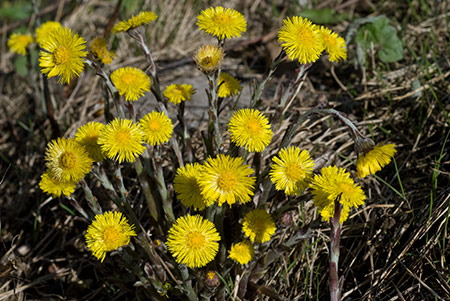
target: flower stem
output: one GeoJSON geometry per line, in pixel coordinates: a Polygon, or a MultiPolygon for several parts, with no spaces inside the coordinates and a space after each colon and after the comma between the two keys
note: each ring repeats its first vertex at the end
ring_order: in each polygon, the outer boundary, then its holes
{"type": "Polygon", "coordinates": [[[338,265],[340,252],[339,248],[340,244],[340,234],[341,230],[340,217],[342,209],[342,206],[339,201],[339,197],[335,201],[335,209],[334,216],[330,220],[331,231],[330,236],[331,243],[330,244],[330,259],[329,272],[330,280],[329,284],[330,292],[330,301],[341,301],[341,287],[338,274],[338,265]]]}

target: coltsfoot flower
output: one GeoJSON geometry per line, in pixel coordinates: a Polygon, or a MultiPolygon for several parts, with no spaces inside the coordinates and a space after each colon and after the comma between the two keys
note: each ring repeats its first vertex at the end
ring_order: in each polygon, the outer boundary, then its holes
{"type": "Polygon", "coordinates": [[[26,53],[28,45],[34,42],[34,40],[31,34],[21,34],[13,33],[8,40],[7,44],[11,51],[13,52],[24,56],[26,53]]]}
{"type": "Polygon", "coordinates": [[[385,145],[375,145],[369,150],[359,155],[357,162],[357,173],[358,177],[363,178],[370,174],[374,174],[388,164],[389,164],[392,158],[396,152],[395,148],[395,144],[389,144],[385,145]]]}
{"type": "Polygon", "coordinates": [[[340,223],[342,223],[347,219],[349,210],[353,207],[357,207],[364,204],[365,196],[363,190],[359,186],[355,184],[349,173],[345,169],[334,166],[323,167],[321,171],[321,175],[315,175],[310,185],[315,205],[319,207],[319,211],[323,221],[328,221],[334,214],[336,199],[343,207],[340,219],[340,223]]]}
{"type": "Polygon", "coordinates": [[[51,141],[48,145],[45,156],[46,165],[53,177],[60,181],[69,182],[67,181],[77,182],[83,178],[88,172],[89,174],[92,165],[92,161],[84,147],[78,143],[73,139],[60,138],[51,141]]]}
{"type": "Polygon", "coordinates": [[[42,191],[48,194],[50,194],[54,197],[58,197],[62,194],[66,196],[70,196],[75,190],[77,182],[71,181],[61,181],[57,179],[53,176],[48,169],[44,174],[41,175],[41,179],[39,183],[39,186],[42,191]]]}
{"type": "Polygon", "coordinates": [[[180,200],[183,205],[189,208],[193,207],[194,210],[202,210],[214,203],[214,201],[209,201],[204,198],[201,192],[201,188],[199,182],[199,178],[201,174],[202,166],[198,163],[189,163],[182,167],[178,168],[177,173],[174,179],[174,189],[178,199],[180,200]]]}
{"type": "Polygon", "coordinates": [[[295,17],[283,19],[283,25],[278,34],[278,40],[285,51],[289,59],[293,60],[297,59],[301,64],[313,63],[319,58],[324,48],[322,37],[317,26],[307,19],[299,16],[293,16],[295,17]]]}
{"type": "Polygon", "coordinates": [[[223,72],[221,72],[219,76],[218,85],[219,86],[218,91],[218,96],[221,97],[228,97],[230,96],[239,94],[242,88],[238,80],[237,80],[233,77],[227,73],[223,72]]]}
{"type": "Polygon", "coordinates": [[[143,144],[144,135],[138,124],[134,124],[132,120],[116,118],[103,128],[99,136],[98,141],[101,147],[102,152],[109,158],[117,161],[120,163],[124,161],[130,162],[134,162],[138,156],[144,152],[145,148],[143,144]]]}
{"type": "Polygon", "coordinates": [[[228,125],[231,141],[240,147],[243,147],[251,152],[261,152],[268,146],[271,140],[273,133],[270,128],[270,125],[267,118],[259,111],[255,109],[240,109],[234,113],[228,125]]]}
{"type": "Polygon", "coordinates": [[[123,67],[114,71],[111,75],[111,79],[113,83],[119,92],[120,95],[125,95],[125,99],[128,101],[135,101],[145,94],[143,92],[149,92],[151,84],[150,77],[141,70],[137,68],[131,67],[123,67]]]}
{"type": "Polygon", "coordinates": [[[269,213],[262,209],[255,209],[245,214],[243,222],[242,229],[245,235],[253,242],[259,243],[263,243],[270,240],[276,229],[275,223],[269,213]]]}
{"type": "Polygon", "coordinates": [[[61,29],[63,28],[61,24],[61,23],[53,21],[48,21],[44,23],[38,28],[37,28],[35,32],[36,36],[36,41],[41,45],[45,40],[49,38],[51,32],[52,32],[56,29],[62,30],[61,29]]]}
{"type": "Polygon", "coordinates": [[[270,176],[272,182],[274,183],[277,190],[284,190],[287,195],[299,195],[300,193],[299,189],[305,190],[307,188],[312,176],[312,171],[314,167],[314,162],[310,157],[309,152],[305,150],[301,151],[298,147],[290,146],[292,147],[281,149],[277,157],[272,158],[274,163],[271,167],[270,176]]]}
{"type": "Polygon", "coordinates": [[[154,111],[149,113],[140,120],[139,124],[144,134],[144,141],[151,145],[159,145],[163,143],[168,142],[172,135],[173,131],[173,126],[172,122],[168,116],[163,112],[158,112],[154,111]]]}
{"type": "Polygon", "coordinates": [[[96,162],[100,162],[104,160],[105,156],[101,150],[101,147],[98,142],[98,138],[101,132],[105,125],[101,123],[97,122],[89,122],[78,129],[75,135],[75,140],[86,149],[90,157],[96,162]]]}
{"type": "Polygon", "coordinates": [[[337,62],[341,60],[346,60],[347,56],[347,52],[345,40],[341,37],[339,37],[336,33],[329,29],[322,26],[320,26],[319,31],[320,35],[321,35],[324,46],[329,56],[329,60],[332,62],[337,62]]]}
{"type": "Polygon", "coordinates": [[[163,94],[169,101],[170,102],[174,104],[178,104],[182,102],[182,101],[191,100],[191,96],[195,93],[195,91],[192,86],[193,85],[183,84],[173,84],[168,86],[165,90],[163,94]]]}
{"type": "Polygon", "coordinates": [[[220,66],[222,62],[224,55],[223,49],[215,45],[204,45],[197,49],[196,53],[194,55],[194,60],[197,64],[197,68],[204,73],[210,73],[216,71],[220,66]]]}
{"type": "Polygon", "coordinates": [[[252,260],[254,256],[254,247],[252,243],[246,240],[241,242],[233,244],[229,252],[229,258],[241,264],[241,265],[245,265],[246,264],[252,260]]]}
{"type": "Polygon", "coordinates": [[[114,212],[108,211],[104,213],[96,215],[94,220],[87,230],[85,237],[86,243],[88,248],[97,259],[101,260],[102,263],[105,258],[106,253],[117,249],[128,244],[131,236],[136,236],[135,230],[135,226],[129,224],[127,218],[120,212],[114,212]]]}
{"type": "Polygon", "coordinates": [[[126,21],[121,21],[113,26],[112,31],[113,33],[124,32],[152,22],[157,19],[158,16],[153,12],[149,11],[141,11],[138,15],[134,16],[126,21]]]}
{"type": "Polygon", "coordinates": [[[236,202],[243,203],[249,202],[253,193],[255,181],[255,177],[249,177],[254,172],[249,165],[243,165],[243,159],[239,157],[235,158],[222,154],[214,158],[209,157],[206,163],[204,163],[204,167],[199,178],[199,182],[201,187],[203,196],[206,198],[207,202],[213,202],[217,200],[220,207],[225,202],[229,204],[230,206],[236,202]]]}
{"type": "Polygon", "coordinates": [[[190,214],[177,219],[168,232],[167,246],[173,257],[175,257],[176,262],[186,264],[189,268],[203,267],[214,259],[218,251],[219,246],[218,242],[221,238],[214,225],[211,221],[205,219],[199,215],[191,216],[190,214]]]}
{"type": "Polygon", "coordinates": [[[59,82],[69,83],[72,78],[79,75],[84,70],[84,58],[87,54],[85,44],[85,40],[76,34],[72,34],[71,29],[65,28],[55,28],[48,34],[48,38],[43,40],[40,46],[43,50],[40,51],[40,56],[39,60],[42,73],[47,74],[47,77],[60,76],[59,82]]]}
{"type": "Polygon", "coordinates": [[[245,32],[247,28],[247,24],[245,19],[242,14],[237,11],[233,9],[225,8],[221,6],[212,7],[202,11],[200,15],[197,18],[197,24],[201,30],[207,33],[215,36],[221,40],[228,38],[240,37],[242,32],[245,32]]]}
{"type": "Polygon", "coordinates": [[[107,42],[105,38],[101,37],[97,37],[92,40],[92,41],[90,45],[90,48],[93,54],[104,64],[109,64],[113,61],[112,60],[115,55],[113,51],[108,50],[107,46],[107,42]]]}

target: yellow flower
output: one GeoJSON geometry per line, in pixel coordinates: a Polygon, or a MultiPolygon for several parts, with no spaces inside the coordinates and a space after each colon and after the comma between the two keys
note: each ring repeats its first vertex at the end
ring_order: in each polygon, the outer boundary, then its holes
{"type": "Polygon", "coordinates": [[[98,143],[98,138],[102,129],[103,129],[105,125],[101,123],[97,122],[89,122],[78,129],[75,135],[75,140],[86,149],[90,157],[96,162],[101,162],[106,156],[102,153],[100,145],[98,143]]]}
{"type": "Polygon", "coordinates": [[[158,16],[153,12],[149,11],[143,11],[138,14],[139,15],[134,16],[126,21],[122,21],[116,24],[112,29],[112,33],[124,32],[149,23],[157,19],[158,16]]]}
{"type": "Polygon", "coordinates": [[[220,97],[227,97],[232,95],[236,95],[240,92],[242,88],[240,85],[239,81],[227,73],[223,72],[221,72],[219,76],[218,86],[219,84],[218,95],[220,97]]]}
{"type": "Polygon", "coordinates": [[[324,48],[323,42],[319,31],[316,25],[312,24],[308,19],[296,16],[291,19],[289,17],[283,20],[283,25],[278,34],[278,40],[288,56],[288,58],[292,60],[297,59],[302,64],[313,63],[319,58],[324,48]]]}
{"type": "Polygon", "coordinates": [[[360,155],[359,156],[357,162],[357,173],[358,177],[363,178],[370,174],[374,174],[388,164],[389,164],[392,158],[396,152],[395,148],[395,144],[388,144],[381,146],[377,145],[368,151],[360,155]]]}
{"type": "Polygon", "coordinates": [[[90,48],[92,52],[102,63],[107,64],[111,64],[112,60],[115,55],[113,51],[109,51],[107,47],[107,43],[104,37],[97,37],[95,38],[94,38],[90,45],[90,48]]]}
{"type": "Polygon", "coordinates": [[[144,135],[138,124],[133,124],[132,120],[116,118],[103,128],[98,139],[102,151],[107,157],[117,161],[120,163],[124,161],[130,162],[134,162],[137,157],[144,152],[145,148],[143,144],[143,137],[144,135]]]}
{"type": "Polygon", "coordinates": [[[191,164],[188,163],[183,167],[178,168],[177,173],[174,179],[174,189],[178,199],[180,200],[183,205],[189,208],[192,207],[196,210],[202,210],[211,205],[212,205],[214,201],[207,201],[201,193],[201,188],[199,184],[199,178],[201,173],[202,167],[199,163],[195,163],[191,164]]]}
{"type": "Polygon", "coordinates": [[[77,183],[72,181],[61,181],[57,179],[53,176],[48,169],[44,174],[41,175],[41,179],[39,183],[39,186],[42,191],[48,194],[50,194],[54,197],[58,197],[62,194],[66,196],[70,196],[75,190],[77,183]]]}
{"type": "Polygon", "coordinates": [[[255,177],[248,176],[254,172],[248,165],[244,165],[242,157],[234,158],[222,154],[214,158],[209,157],[207,162],[204,163],[204,167],[199,178],[199,182],[201,187],[203,196],[206,198],[207,202],[213,202],[218,200],[219,206],[226,202],[231,206],[233,204],[237,201],[243,203],[250,201],[252,196],[255,182],[255,177]]]}
{"type": "Polygon", "coordinates": [[[199,70],[205,73],[215,72],[220,66],[222,62],[224,55],[222,48],[214,45],[204,45],[197,49],[196,53],[194,55],[194,60],[196,63],[199,70]]]}
{"type": "Polygon", "coordinates": [[[129,224],[127,218],[120,212],[114,212],[108,211],[104,213],[96,215],[94,220],[87,230],[85,237],[86,243],[88,248],[97,259],[101,260],[102,263],[105,258],[107,252],[116,250],[120,247],[127,245],[130,241],[130,236],[136,236],[135,230],[135,226],[129,224]]]}
{"type": "Polygon", "coordinates": [[[149,113],[140,120],[139,124],[144,134],[144,141],[151,145],[158,145],[163,143],[168,142],[172,135],[173,131],[173,126],[172,122],[168,116],[163,112],[158,112],[154,111],[149,113]]]}
{"type": "Polygon", "coordinates": [[[213,35],[217,37],[221,40],[228,38],[240,37],[242,32],[245,32],[247,28],[247,24],[245,19],[242,14],[235,10],[231,9],[226,9],[220,6],[209,8],[201,12],[201,13],[197,18],[198,20],[196,24],[199,26],[200,30],[213,35]]]}
{"type": "Polygon", "coordinates": [[[22,55],[26,55],[26,49],[29,44],[34,42],[34,40],[31,34],[21,34],[13,33],[8,40],[7,44],[11,51],[18,54],[22,55]]]}
{"type": "Polygon", "coordinates": [[[325,27],[321,26],[319,30],[325,49],[329,55],[329,60],[332,62],[337,62],[341,60],[346,60],[347,56],[347,52],[345,40],[341,37],[339,37],[336,33],[325,27]]]}
{"type": "Polygon", "coordinates": [[[242,109],[235,112],[230,120],[228,127],[230,134],[231,141],[240,147],[243,147],[251,152],[262,152],[269,144],[273,134],[270,128],[270,125],[266,117],[259,111],[255,109],[242,109]]]}
{"type": "Polygon", "coordinates": [[[195,93],[195,91],[192,86],[193,85],[183,84],[172,84],[167,87],[163,94],[169,101],[175,104],[178,104],[186,100],[191,100],[191,96],[195,93]]]}
{"type": "Polygon", "coordinates": [[[135,101],[139,99],[144,93],[150,91],[151,84],[150,79],[142,70],[132,67],[123,67],[114,71],[111,75],[111,79],[114,84],[121,95],[125,95],[125,99],[128,101],[135,101]]]}
{"type": "Polygon", "coordinates": [[[40,26],[40,27],[36,29],[35,33],[36,35],[36,39],[40,46],[47,39],[49,38],[51,32],[52,32],[56,29],[60,29],[64,28],[62,27],[61,23],[53,21],[48,21],[44,23],[40,26]]]}
{"type": "Polygon", "coordinates": [[[167,246],[169,250],[175,258],[177,263],[182,263],[191,268],[200,267],[204,266],[214,259],[218,251],[220,236],[212,222],[203,218],[199,215],[191,216],[190,214],[177,219],[168,232],[167,246]]]}
{"type": "Polygon", "coordinates": [[[69,83],[73,76],[77,76],[83,71],[84,65],[84,61],[83,57],[87,55],[85,48],[85,40],[77,35],[76,32],[73,36],[71,29],[65,28],[56,28],[48,34],[48,38],[44,40],[40,46],[43,50],[40,51],[40,56],[39,60],[42,73],[47,74],[47,77],[60,76],[59,82],[69,83]]]}
{"type": "Polygon", "coordinates": [[[232,245],[230,250],[229,253],[229,258],[241,264],[242,265],[246,264],[252,260],[254,256],[254,247],[252,243],[248,241],[243,241],[232,245]]]}
{"type": "Polygon", "coordinates": [[[350,208],[364,204],[365,196],[361,188],[355,184],[349,173],[344,169],[333,166],[323,167],[321,171],[321,175],[315,175],[310,185],[315,205],[318,206],[323,220],[328,221],[334,214],[335,201],[338,200],[343,207],[344,217],[342,214],[340,219],[341,223],[346,220],[350,208]]]}
{"type": "Polygon", "coordinates": [[[298,147],[290,146],[292,147],[281,149],[278,155],[280,157],[275,157],[272,159],[274,163],[271,167],[270,176],[272,182],[274,183],[277,190],[284,190],[287,195],[299,195],[300,193],[299,189],[305,190],[307,188],[312,176],[312,171],[314,167],[314,162],[310,157],[309,152],[305,150],[301,151],[298,147]]]}
{"type": "Polygon", "coordinates": [[[88,173],[89,173],[92,165],[92,160],[85,149],[73,139],[59,138],[51,141],[48,145],[45,156],[46,165],[53,177],[60,181],[70,181],[77,182],[81,179],[88,173]]]}
{"type": "Polygon", "coordinates": [[[269,213],[262,209],[255,209],[245,214],[243,222],[242,229],[244,233],[252,242],[261,243],[265,242],[270,240],[271,236],[275,233],[276,228],[275,223],[269,213]]]}

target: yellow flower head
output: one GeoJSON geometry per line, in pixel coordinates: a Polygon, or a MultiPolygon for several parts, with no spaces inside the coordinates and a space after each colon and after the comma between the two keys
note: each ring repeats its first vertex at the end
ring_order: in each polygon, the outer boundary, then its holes
{"type": "Polygon", "coordinates": [[[313,63],[319,58],[324,48],[323,42],[317,26],[307,19],[295,15],[291,20],[289,17],[283,20],[283,25],[278,34],[278,40],[288,56],[288,58],[292,60],[297,59],[302,64],[313,63]]]}
{"type": "Polygon", "coordinates": [[[248,165],[244,165],[242,157],[234,158],[227,155],[220,154],[215,158],[208,157],[208,161],[204,163],[204,167],[199,178],[199,182],[201,187],[203,196],[206,198],[207,202],[213,202],[218,200],[219,206],[226,202],[231,206],[233,204],[237,201],[240,203],[245,203],[251,200],[255,182],[255,177],[248,176],[254,172],[248,165]]]}
{"type": "Polygon", "coordinates": [[[102,263],[105,258],[107,252],[116,250],[120,247],[127,245],[130,241],[130,236],[136,236],[135,230],[135,226],[129,224],[127,218],[120,212],[114,212],[108,211],[104,213],[96,215],[94,220],[87,230],[85,237],[86,243],[88,248],[97,259],[101,260],[102,263]]]}
{"type": "Polygon", "coordinates": [[[229,252],[229,258],[241,264],[242,265],[246,264],[252,260],[254,256],[254,247],[252,243],[246,240],[241,242],[233,244],[229,252]]]}
{"type": "Polygon", "coordinates": [[[194,60],[196,63],[199,70],[205,73],[210,73],[216,71],[220,66],[222,62],[224,55],[222,48],[214,45],[204,45],[197,49],[196,53],[194,55],[194,60]]]}
{"type": "Polygon", "coordinates": [[[192,86],[193,85],[183,84],[172,84],[167,87],[163,94],[168,100],[174,104],[178,104],[186,100],[191,100],[191,96],[195,93],[195,91],[192,86]]]}
{"type": "Polygon", "coordinates": [[[240,147],[243,147],[251,152],[262,152],[269,144],[273,134],[270,128],[270,125],[266,117],[259,111],[255,109],[240,109],[234,113],[228,125],[231,141],[240,147]]]}
{"type": "Polygon", "coordinates": [[[88,172],[89,174],[92,164],[92,160],[85,149],[73,139],[60,138],[51,141],[48,145],[45,156],[46,165],[53,177],[60,181],[69,182],[67,181],[77,182],[83,178],[88,172]]]}
{"type": "Polygon", "coordinates": [[[115,55],[113,51],[109,51],[107,47],[107,42],[105,38],[101,37],[97,37],[95,38],[94,38],[90,45],[90,48],[93,54],[104,64],[109,64],[113,61],[112,60],[115,55]]]}
{"type": "Polygon", "coordinates": [[[307,188],[312,176],[312,171],[314,167],[314,162],[310,157],[309,152],[305,150],[301,151],[298,147],[290,146],[292,147],[281,149],[277,157],[272,158],[274,163],[271,167],[270,176],[272,182],[274,183],[277,190],[284,190],[287,195],[299,195],[300,193],[299,189],[305,190],[307,188]]]}
{"type": "Polygon", "coordinates": [[[132,67],[125,67],[115,70],[111,75],[111,79],[114,84],[121,95],[125,95],[125,99],[128,101],[135,101],[139,99],[144,93],[150,91],[151,84],[150,79],[142,70],[132,67]]]}
{"type": "Polygon", "coordinates": [[[315,175],[310,185],[315,205],[318,206],[323,220],[328,221],[334,214],[335,199],[343,206],[343,214],[341,214],[341,223],[346,220],[350,208],[364,204],[365,196],[361,188],[355,184],[349,173],[344,169],[333,166],[323,167],[321,171],[321,175],[315,175]]]}
{"type": "Polygon", "coordinates": [[[190,214],[177,219],[168,232],[167,246],[169,250],[175,258],[176,262],[186,264],[189,268],[201,267],[206,265],[214,259],[218,251],[220,236],[212,222],[203,218],[199,215],[191,216],[190,214]]]}
{"type": "Polygon", "coordinates": [[[276,228],[275,223],[269,213],[262,209],[255,209],[245,214],[243,222],[242,229],[244,233],[252,242],[261,243],[265,242],[270,240],[271,236],[275,233],[276,228]]]}
{"type": "Polygon", "coordinates": [[[138,14],[139,15],[134,16],[126,21],[122,21],[116,24],[112,29],[113,34],[114,33],[123,32],[129,31],[128,30],[136,28],[145,24],[147,24],[157,19],[158,16],[153,12],[149,11],[143,11],[138,14]]]}
{"type": "Polygon", "coordinates": [[[39,184],[40,189],[45,193],[50,194],[54,197],[58,197],[62,194],[66,196],[70,196],[75,190],[77,183],[72,181],[61,181],[57,179],[53,176],[48,169],[41,177],[39,184]]]}
{"type": "Polygon", "coordinates": [[[34,42],[34,40],[31,34],[21,34],[13,33],[8,40],[7,44],[11,51],[18,54],[22,55],[26,55],[26,49],[28,45],[34,42]]]}
{"type": "Polygon", "coordinates": [[[221,40],[228,38],[240,37],[242,32],[245,32],[247,28],[247,24],[245,19],[242,14],[235,10],[231,9],[226,9],[220,6],[209,8],[201,12],[201,14],[196,18],[198,19],[196,24],[199,26],[199,29],[209,34],[211,34],[217,37],[221,40]]]}
{"type": "Polygon", "coordinates": [[[117,161],[120,163],[124,161],[130,162],[134,162],[137,157],[144,152],[145,148],[143,141],[144,134],[138,124],[133,124],[132,120],[116,118],[103,128],[99,136],[98,141],[101,147],[102,152],[109,158],[117,161]]]}
{"type": "Polygon", "coordinates": [[[40,46],[43,50],[40,51],[40,56],[39,60],[42,73],[47,74],[47,77],[60,76],[59,82],[69,83],[73,76],[78,76],[83,71],[84,65],[84,61],[83,57],[87,55],[85,44],[85,40],[76,34],[72,34],[71,29],[65,28],[56,28],[48,34],[48,38],[44,40],[40,46]]]}
{"type": "Polygon", "coordinates": [[[158,112],[154,111],[149,113],[140,120],[139,124],[144,134],[144,141],[151,145],[158,145],[163,143],[168,142],[172,135],[173,131],[173,125],[171,119],[163,112],[158,112]]]}
{"type": "Polygon", "coordinates": [[[240,85],[239,81],[227,73],[223,72],[221,72],[219,76],[218,86],[219,84],[218,95],[220,97],[228,97],[232,95],[236,95],[240,92],[242,88],[240,85]]]}
{"type": "Polygon", "coordinates": [[[101,162],[105,157],[101,150],[101,148],[98,142],[98,138],[102,129],[103,129],[105,125],[101,123],[97,122],[89,122],[78,129],[75,135],[75,140],[86,149],[90,157],[96,162],[101,162]]]}
{"type": "Polygon", "coordinates": [[[395,148],[395,144],[388,144],[383,146],[377,145],[367,152],[359,155],[357,162],[357,173],[358,177],[363,178],[370,174],[374,174],[388,164],[389,164],[392,158],[396,152],[395,148]]]}
{"type": "Polygon", "coordinates": [[[324,46],[329,55],[329,60],[332,62],[337,62],[341,60],[346,60],[347,56],[347,52],[345,40],[341,37],[339,37],[336,33],[329,29],[321,26],[319,30],[320,35],[321,35],[324,46]]]}
{"type": "Polygon", "coordinates": [[[47,39],[49,38],[51,32],[52,32],[56,29],[60,29],[64,28],[62,27],[61,23],[53,21],[48,21],[44,23],[40,26],[40,27],[36,29],[35,33],[36,35],[36,39],[40,46],[47,39]]]}
{"type": "Polygon", "coordinates": [[[199,182],[199,178],[201,173],[202,167],[199,163],[195,163],[191,164],[188,163],[183,167],[178,168],[177,173],[174,179],[174,189],[178,199],[180,200],[183,205],[189,208],[192,207],[196,210],[202,210],[214,203],[214,201],[207,201],[201,193],[201,188],[199,182]]]}

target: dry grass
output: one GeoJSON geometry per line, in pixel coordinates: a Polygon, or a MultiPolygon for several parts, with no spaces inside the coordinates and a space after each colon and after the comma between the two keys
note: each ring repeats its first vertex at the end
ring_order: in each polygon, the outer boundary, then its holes
{"type": "MultiPolygon", "coordinates": [[[[403,3],[376,1],[325,1],[321,5],[355,16],[386,15],[392,20],[405,44],[405,58],[396,64],[383,64],[369,54],[370,62],[363,70],[348,62],[331,67],[324,59],[313,67],[300,93],[291,108],[292,115],[282,123],[274,140],[279,139],[297,113],[305,111],[321,102],[347,113],[360,129],[377,141],[395,142],[398,146],[395,161],[375,176],[362,181],[368,199],[366,205],[354,212],[344,225],[341,243],[340,275],[345,277],[343,298],[347,300],[450,300],[450,254],[448,226],[450,198],[450,163],[449,150],[450,110],[449,12],[447,1],[412,1],[403,3]]],[[[3,21],[1,32],[0,87],[0,160],[1,164],[0,187],[1,256],[0,261],[0,300],[76,300],[141,299],[140,295],[125,274],[117,275],[114,260],[101,266],[85,249],[83,233],[87,226],[86,221],[75,214],[68,200],[47,198],[38,188],[39,178],[44,169],[43,153],[47,142],[56,136],[42,105],[40,90],[32,79],[38,77],[38,69],[24,77],[15,72],[12,55],[6,47],[6,39],[17,24],[32,28],[34,18],[17,22],[3,21]]],[[[289,228],[280,226],[262,265],[260,261],[249,266],[245,277],[232,279],[229,284],[232,296],[241,295],[245,287],[247,300],[322,300],[328,298],[328,268],[329,226],[320,220],[311,200],[306,198],[292,205],[293,223],[289,228]],[[289,243],[291,237],[297,238],[293,244],[289,243]]],[[[141,6],[158,13],[160,21],[148,29],[149,43],[159,67],[163,87],[172,82],[187,82],[196,85],[197,99],[187,107],[188,120],[196,130],[190,134],[199,141],[207,119],[204,79],[190,58],[194,50],[208,39],[196,29],[194,20],[200,9],[208,7],[206,1],[147,1],[141,6]]],[[[249,88],[254,80],[261,80],[271,60],[279,51],[275,33],[283,17],[300,11],[294,4],[283,6],[284,1],[254,1],[243,4],[233,0],[230,5],[241,11],[248,19],[249,29],[244,38],[229,44],[225,69],[238,76],[245,86],[241,106],[248,104],[249,88]]],[[[56,120],[63,136],[72,136],[79,126],[93,120],[103,121],[103,97],[99,78],[89,70],[74,85],[66,87],[50,81],[56,120]]],[[[323,156],[321,160],[354,170],[353,143],[345,128],[332,118],[319,116],[304,124],[293,140],[301,147],[323,156]]],[[[75,1],[41,1],[42,20],[59,20],[89,40],[102,33],[114,10],[114,2],[97,0],[79,3],[75,1]]],[[[110,70],[125,66],[146,66],[145,59],[125,35],[109,40],[116,49],[117,57],[110,70]]],[[[264,95],[267,114],[275,109],[280,86],[293,71],[293,65],[286,63],[279,70],[264,95]]],[[[140,198],[136,180],[130,177],[126,178],[133,198],[140,198]]],[[[149,95],[145,105],[136,107],[140,116],[157,102],[149,95]]],[[[274,194],[270,206],[281,206],[287,202],[283,194],[274,194]]],[[[345,21],[334,27],[340,33],[349,23],[345,21]]],[[[354,45],[350,45],[350,59],[354,54],[354,45]]],[[[81,190],[75,196],[83,203],[81,190]]],[[[277,151],[267,151],[267,158],[277,151]]],[[[141,208],[140,216],[145,216],[145,209],[141,208]]]]}

